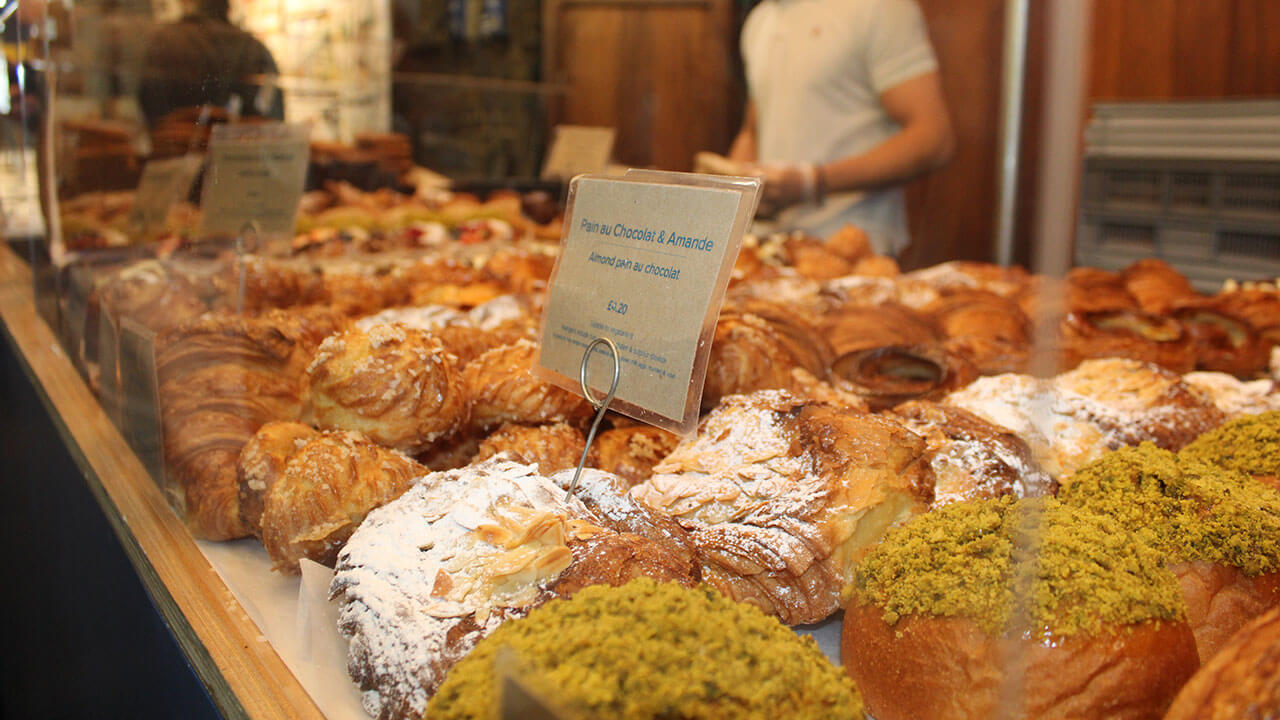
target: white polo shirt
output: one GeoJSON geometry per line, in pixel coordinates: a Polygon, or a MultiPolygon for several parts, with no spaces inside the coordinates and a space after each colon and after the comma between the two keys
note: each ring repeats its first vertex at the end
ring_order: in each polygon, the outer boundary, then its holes
{"type": "MultiPolygon", "coordinates": [[[[879,104],[880,93],[938,67],[919,8],[913,0],[765,0],[750,12],[742,31],[741,46],[750,96],[756,107],[757,163],[824,163],[869,150],[892,136],[900,128],[879,104]]],[[[798,205],[779,214],[778,223],[781,228],[798,228],[826,238],[848,222],[861,226],[870,236],[877,252],[897,253],[908,243],[904,199],[900,188],[875,192],[830,194],[824,206],[798,205]]]]}

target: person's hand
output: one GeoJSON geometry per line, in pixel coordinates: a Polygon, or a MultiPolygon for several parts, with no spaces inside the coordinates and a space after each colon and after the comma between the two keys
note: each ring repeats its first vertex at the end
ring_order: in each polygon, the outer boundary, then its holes
{"type": "Polygon", "coordinates": [[[784,165],[767,165],[760,168],[764,183],[759,214],[766,217],[799,203],[813,203],[819,201],[819,193],[817,173],[815,166],[811,164],[786,164],[784,165]]]}

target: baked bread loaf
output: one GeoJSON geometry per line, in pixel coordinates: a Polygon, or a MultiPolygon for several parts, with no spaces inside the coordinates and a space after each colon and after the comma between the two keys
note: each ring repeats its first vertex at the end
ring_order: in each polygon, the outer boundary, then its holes
{"type": "Polygon", "coordinates": [[[454,358],[446,352],[438,339],[426,332],[396,324],[373,326],[367,333],[356,328],[331,336],[321,345],[308,369],[307,413],[322,429],[345,429],[363,433],[376,442],[409,453],[418,452],[466,424],[469,400],[454,358]]]}
{"type": "Polygon", "coordinates": [[[860,565],[842,629],[842,659],[851,677],[862,692],[869,712],[879,720],[963,720],[994,717],[1158,719],[1198,664],[1194,639],[1187,624],[1177,584],[1159,553],[1112,519],[1059,504],[1051,498],[1018,501],[1008,498],[957,503],[925,513],[889,533],[860,565]]]}
{"type": "MultiPolygon", "coordinates": [[[[273,560],[273,570],[297,574],[299,561],[304,558],[332,567],[342,546],[369,511],[392,500],[408,489],[414,478],[425,474],[425,468],[398,452],[379,446],[356,432],[330,431],[307,436],[283,423],[264,426],[241,454],[240,475],[248,480],[241,488],[242,498],[251,487],[245,486],[259,475],[264,466],[253,464],[263,456],[253,452],[258,448],[278,450],[288,442],[290,434],[299,434],[292,444],[302,444],[289,453],[279,476],[269,480],[260,496],[261,509],[256,534],[273,560]]],[[[278,458],[269,461],[273,467],[278,458]]]]}
{"type": "Polygon", "coordinates": [[[1280,607],[1258,617],[1242,628],[1191,679],[1179,693],[1164,720],[1235,720],[1241,718],[1280,718],[1280,607]]]}
{"type": "Polygon", "coordinates": [[[850,580],[854,563],[888,527],[924,507],[926,490],[920,461],[925,440],[888,418],[796,398],[782,391],[761,391],[748,395],[729,397],[703,420],[695,437],[685,441],[654,467],[653,476],[631,489],[632,496],[652,509],[671,516],[687,530],[702,561],[702,580],[737,601],[753,604],[791,625],[823,620],[837,609],[840,591],[850,580]]]}
{"type": "Polygon", "coordinates": [[[774,619],[722,597],[707,588],[688,589],[641,579],[620,587],[590,587],[568,599],[554,601],[499,629],[455,668],[428,706],[428,716],[436,719],[497,717],[501,692],[495,668],[504,652],[512,652],[519,679],[538,697],[563,712],[562,717],[621,718],[702,718],[733,717],[840,718],[863,720],[862,704],[851,683],[832,666],[813,642],[799,638],[774,619]]]}
{"type": "Polygon", "coordinates": [[[1208,660],[1234,631],[1265,609],[1280,604],[1280,493],[1238,472],[1178,458],[1175,454],[1146,443],[1114,451],[1063,479],[1058,495],[1064,503],[1113,516],[1167,556],[1178,577],[1186,599],[1188,619],[1195,634],[1201,660],[1208,660]]]}

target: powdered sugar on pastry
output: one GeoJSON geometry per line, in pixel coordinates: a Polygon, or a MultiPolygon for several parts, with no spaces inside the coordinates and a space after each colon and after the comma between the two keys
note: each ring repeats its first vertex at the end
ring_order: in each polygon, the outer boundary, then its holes
{"type": "Polygon", "coordinates": [[[519,616],[545,597],[546,589],[570,564],[571,552],[565,543],[600,532],[584,508],[531,467],[496,458],[480,465],[427,475],[399,499],[369,514],[341,553],[330,594],[343,600],[339,628],[350,641],[348,669],[363,690],[365,710],[377,718],[421,717],[427,701],[452,665],[506,618],[519,616]]]}
{"type": "Polygon", "coordinates": [[[1183,381],[1193,388],[1207,396],[1230,418],[1248,414],[1256,414],[1280,409],[1280,393],[1274,380],[1267,378],[1250,381],[1243,381],[1230,374],[1218,372],[1193,372],[1183,375],[1183,381]]]}

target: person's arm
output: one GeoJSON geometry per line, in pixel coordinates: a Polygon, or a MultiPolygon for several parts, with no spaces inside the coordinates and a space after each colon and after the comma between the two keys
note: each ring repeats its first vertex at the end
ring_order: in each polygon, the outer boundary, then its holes
{"type": "Polygon", "coordinates": [[[866,152],[841,158],[819,166],[789,166],[765,168],[765,200],[780,209],[831,192],[871,190],[901,184],[944,165],[954,153],[955,140],[938,73],[930,72],[907,80],[880,93],[882,107],[900,126],[900,131],[866,152]]]}
{"type": "Polygon", "coordinates": [[[742,163],[755,163],[757,155],[756,134],[756,109],[754,101],[748,101],[744,114],[742,127],[731,145],[728,155],[729,159],[742,163]]]}

